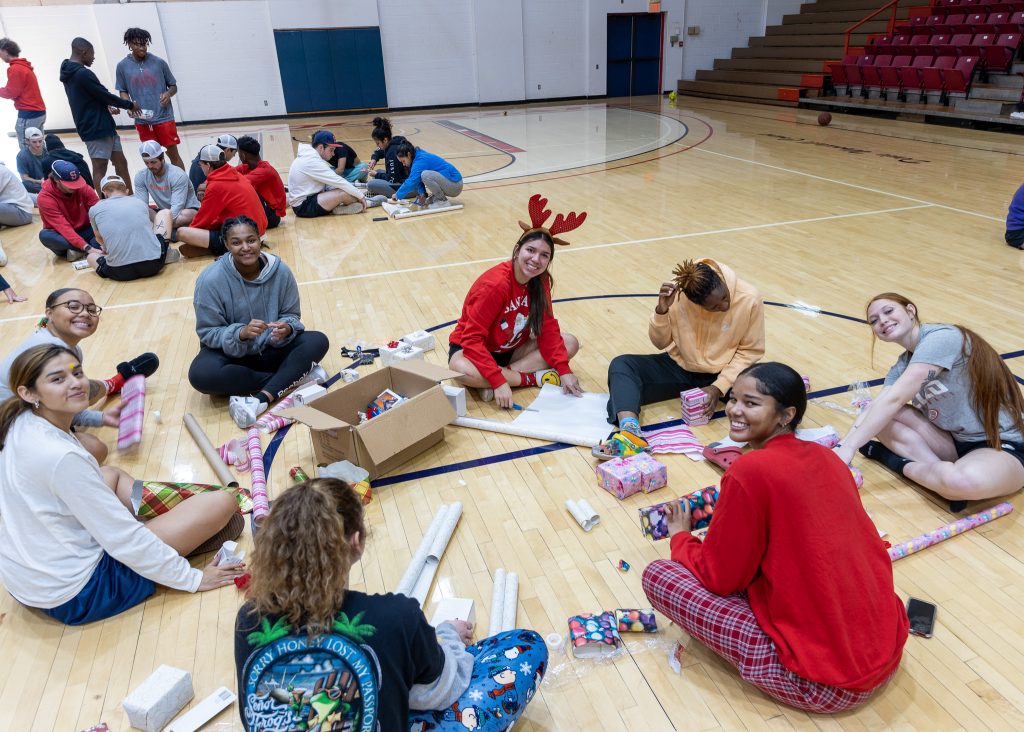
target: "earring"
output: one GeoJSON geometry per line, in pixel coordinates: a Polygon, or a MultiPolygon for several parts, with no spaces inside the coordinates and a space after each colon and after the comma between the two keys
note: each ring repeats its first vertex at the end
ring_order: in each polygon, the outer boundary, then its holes
{"type": "Polygon", "coordinates": [[[33,405],[34,409],[38,410],[40,405],[40,404],[39,400],[36,400],[33,405]]]}

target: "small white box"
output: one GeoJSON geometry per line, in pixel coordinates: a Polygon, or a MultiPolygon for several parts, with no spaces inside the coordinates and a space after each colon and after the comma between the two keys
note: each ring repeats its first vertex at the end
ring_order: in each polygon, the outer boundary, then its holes
{"type": "Polygon", "coordinates": [[[436,627],[446,621],[456,619],[475,624],[475,604],[472,599],[462,598],[442,598],[437,605],[430,622],[431,626],[436,627]]]}
{"type": "Polygon", "coordinates": [[[164,732],[196,732],[215,716],[232,703],[237,696],[224,686],[216,691],[173,722],[164,732]]]}
{"type": "Polygon", "coordinates": [[[150,732],[160,732],[168,723],[194,696],[194,692],[190,673],[167,665],[161,665],[144,681],[124,699],[123,706],[132,727],[150,732]]]}
{"type": "Polygon", "coordinates": [[[326,394],[327,390],[322,386],[318,384],[310,384],[295,391],[291,395],[296,403],[300,405],[307,405],[326,394]]]}
{"type": "Polygon", "coordinates": [[[240,563],[244,560],[245,554],[245,550],[240,550],[236,541],[227,540],[218,551],[214,558],[213,563],[216,566],[226,563],[240,563]]]}
{"type": "Polygon", "coordinates": [[[414,360],[424,360],[424,349],[401,342],[399,342],[397,347],[381,346],[379,350],[382,365],[386,367],[403,361],[414,360]]]}
{"type": "Polygon", "coordinates": [[[419,330],[401,337],[401,341],[409,345],[417,347],[427,351],[433,350],[436,346],[436,341],[434,335],[424,330],[419,330]]]}
{"type": "Polygon", "coordinates": [[[447,385],[441,385],[445,394],[456,413],[456,417],[461,417],[466,416],[466,391],[464,387],[459,387],[447,385]]]}

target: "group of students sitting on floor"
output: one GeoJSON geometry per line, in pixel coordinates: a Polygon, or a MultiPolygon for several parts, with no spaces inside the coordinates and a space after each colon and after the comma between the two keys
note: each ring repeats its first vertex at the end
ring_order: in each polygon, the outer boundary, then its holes
{"type": "MultiPolygon", "coordinates": [[[[848,465],[858,451],[954,502],[1011,494],[1024,486],[1024,401],[1009,370],[987,342],[964,326],[921,323],[915,303],[893,292],[870,299],[865,318],[876,339],[904,348],[881,390],[834,451],[794,437],[808,404],[800,373],[787,365],[764,361],[764,308],[757,290],[715,259],[683,262],[663,285],[648,324],[650,340],[663,353],[618,356],[608,365],[609,419],[629,440],[609,439],[609,451],[646,445],[638,422],[641,407],[694,387],[706,390],[710,414],[724,398],[730,437],[752,448],[726,471],[712,523],[703,541],[691,535],[685,510],[669,511],[671,559],[654,561],[643,573],[644,590],[655,607],[736,667],[743,678],[774,698],[810,712],[838,712],[862,704],[896,672],[907,636],[907,615],[894,589],[890,559],[863,507],[848,465]]],[[[150,353],[124,363],[106,383],[87,379],[79,342],[95,332],[101,312],[87,292],[68,289],[49,296],[45,324],[0,365],[7,392],[0,411],[0,579],[19,601],[67,623],[89,622],[121,612],[152,595],[155,583],[192,592],[224,585],[247,568],[253,575],[247,603],[238,614],[235,642],[241,716],[248,729],[283,726],[314,708],[304,687],[298,695],[273,683],[298,653],[372,669],[356,680],[364,704],[372,691],[382,729],[502,729],[521,714],[543,676],[548,652],[535,632],[515,631],[471,645],[472,627],[455,621],[431,630],[416,603],[406,598],[348,591],[348,574],[367,546],[361,504],[350,486],[335,480],[310,480],[278,494],[248,568],[236,563],[192,569],[182,557],[237,530],[237,503],[228,490],[193,496],[159,517],[138,522],[139,481],[103,463],[107,448],[82,428],[116,422],[117,407],[87,418],[89,403],[116,390],[133,373],[153,374],[157,359],[150,353]]],[[[200,274],[194,301],[200,348],[188,378],[203,393],[230,395],[232,417],[243,427],[295,385],[327,376],[317,364],[329,348],[326,335],[304,328],[296,282],[285,261],[260,249],[258,223],[244,215],[227,221],[219,234],[227,253],[200,274]]],[[[485,271],[471,286],[450,340],[449,366],[484,397],[511,408],[513,389],[551,382],[576,395],[584,388],[570,367],[580,340],[561,330],[552,305],[551,263],[560,238],[586,218],[572,214],[546,227],[545,200],[537,198],[509,259],[485,271]]],[[[335,680],[317,689],[334,698],[357,698],[335,680]]],[[[339,721],[353,710],[330,706],[339,721]]]]}

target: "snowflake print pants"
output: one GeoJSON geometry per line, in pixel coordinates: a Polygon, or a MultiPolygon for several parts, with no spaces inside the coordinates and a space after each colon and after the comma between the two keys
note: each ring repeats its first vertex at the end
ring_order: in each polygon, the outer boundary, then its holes
{"type": "Polygon", "coordinates": [[[411,732],[464,732],[469,729],[484,732],[500,732],[509,728],[519,718],[534,695],[547,668],[548,652],[544,641],[536,632],[528,630],[511,630],[486,638],[467,648],[476,658],[469,687],[454,705],[444,710],[411,712],[409,720],[411,732]]]}

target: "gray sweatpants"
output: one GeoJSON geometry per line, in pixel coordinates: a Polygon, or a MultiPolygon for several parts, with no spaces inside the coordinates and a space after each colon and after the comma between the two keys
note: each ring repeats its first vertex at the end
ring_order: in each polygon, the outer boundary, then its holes
{"type": "Polygon", "coordinates": [[[14,204],[6,203],[0,203],[0,225],[13,227],[25,225],[32,222],[32,214],[25,211],[14,204]]]}
{"type": "Polygon", "coordinates": [[[463,191],[463,181],[454,182],[448,179],[439,172],[430,170],[421,174],[421,180],[430,195],[436,200],[457,196],[463,191]]]}
{"type": "Polygon", "coordinates": [[[15,129],[20,149],[25,147],[25,129],[29,127],[35,127],[45,132],[44,127],[46,116],[45,111],[38,116],[25,118],[18,116],[15,129]]]}

